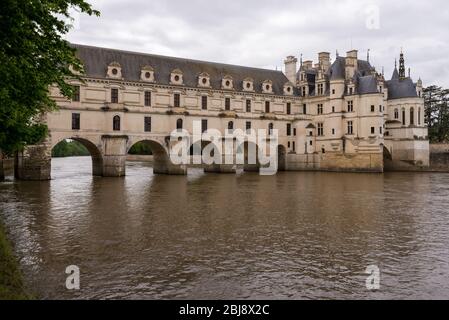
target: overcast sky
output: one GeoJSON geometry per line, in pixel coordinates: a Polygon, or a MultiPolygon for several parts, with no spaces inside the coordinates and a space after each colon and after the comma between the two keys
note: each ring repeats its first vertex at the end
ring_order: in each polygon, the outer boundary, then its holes
{"type": "Polygon", "coordinates": [[[317,60],[317,52],[328,51],[334,60],[336,50],[343,56],[350,49],[359,49],[359,57],[366,59],[367,48],[371,50],[371,62],[380,71],[384,65],[386,77],[390,79],[394,66],[394,58],[398,57],[402,46],[406,57],[406,68],[410,67],[415,82],[421,76],[425,85],[436,84],[449,87],[449,2],[442,0],[416,1],[412,0],[314,0],[304,1],[282,0],[229,0],[225,1],[205,0],[86,0],[102,13],[100,18],[81,16],[67,38],[70,42],[135,51],[272,69],[283,67],[283,61],[286,56],[303,54],[305,60],[317,60]]]}

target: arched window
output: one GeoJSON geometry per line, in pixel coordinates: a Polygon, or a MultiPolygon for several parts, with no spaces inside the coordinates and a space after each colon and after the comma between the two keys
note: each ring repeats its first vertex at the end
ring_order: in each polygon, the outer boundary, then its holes
{"type": "Polygon", "coordinates": [[[269,123],[268,130],[269,135],[272,135],[273,133],[273,123],[269,123]]]}
{"type": "Polygon", "coordinates": [[[414,109],[413,106],[410,110],[410,125],[414,125],[414,109]]]}
{"type": "Polygon", "coordinates": [[[183,120],[181,119],[177,119],[176,125],[176,129],[179,130],[183,129],[183,120]]]}
{"type": "Polygon", "coordinates": [[[394,111],[394,119],[399,119],[399,110],[396,108],[394,111]]]}
{"type": "Polygon", "coordinates": [[[406,125],[406,115],[405,108],[402,108],[402,125],[406,125]]]}
{"type": "Polygon", "coordinates": [[[115,131],[119,131],[121,130],[120,127],[121,126],[120,121],[120,116],[116,115],[115,117],[114,115],[113,122],[113,130],[115,131]]]}
{"type": "Polygon", "coordinates": [[[233,121],[229,121],[228,124],[228,130],[232,132],[234,128],[234,124],[233,121]]]}
{"type": "Polygon", "coordinates": [[[418,125],[421,125],[421,108],[418,108],[418,125]]]}

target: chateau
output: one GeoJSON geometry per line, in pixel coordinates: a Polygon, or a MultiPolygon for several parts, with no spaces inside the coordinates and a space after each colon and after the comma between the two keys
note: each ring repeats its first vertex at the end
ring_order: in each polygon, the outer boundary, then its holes
{"type": "MultiPolygon", "coordinates": [[[[193,120],[201,121],[203,129],[277,129],[279,133],[279,169],[284,170],[324,170],[382,172],[386,169],[424,167],[429,166],[429,147],[427,127],[424,121],[424,105],[421,80],[414,82],[406,72],[404,53],[400,54],[399,71],[396,67],[389,81],[366,60],[360,60],[356,50],[347,52],[346,57],[338,56],[332,62],[329,52],[318,53],[318,61],[299,61],[291,55],[285,59],[285,72],[146,54],[73,44],[85,69],[83,81],[69,80],[76,90],[73,100],[64,99],[54,87],[50,93],[61,109],[47,115],[45,120],[49,126],[50,136],[45,147],[46,155],[40,157],[39,165],[31,158],[40,153],[27,151],[19,157],[19,171],[24,179],[46,179],[50,177],[48,151],[63,139],[71,138],[80,141],[92,152],[94,175],[119,176],[125,174],[126,154],[134,143],[144,140],[150,144],[155,155],[155,173],[184,174],[187,168],[174,166],[166,156],[171,147],[165,139],[172,130],[182,128],[191,132],[193,120]]],[[[234,167],[216,166],[208,170],[219,172],[234,172],[234,167]]]]}

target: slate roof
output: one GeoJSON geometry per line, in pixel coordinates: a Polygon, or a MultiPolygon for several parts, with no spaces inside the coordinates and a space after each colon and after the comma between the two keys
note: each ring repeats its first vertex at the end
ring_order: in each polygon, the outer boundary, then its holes
{"type": "MultiPolygon", "coordinates": [[[[345,57],[338,57],[333,63],[330,68],[328,72],[329,78],[330,80],[334,80],[345,79],[346,75],[345,74],[345,57]]],[[[360,76],[365,76],[371,74],[371,72],[373,68],[368,61],[360,60],[358,60],[358,65],[357,69],[360,76]]]]}
{"type": "Polygon", "coordinates": [[[416,87],[411,78],[406,78],[402,80],[401,81],[398,77],[397,79],[393,79],[389,81],[386,81],[386,85],[388,89],[388,98],[389,100],[393,99],[406,98],[414,98],[418,97],[416,90],[416,87]]]}
{"type": "Polygon", "coordinates": [[[226,75],[232,76],[235,90],[242,91],[243,85],[243,80],[249,77],[253,79],[255,92],[262,93],[262,83],[266,80],[271,80],[274,94],[279,95],[283,95],[283,87],[288,81],[287,77],[280,71],[247,67],[218,63],[163,56],[157,55],[124,51],[120,50],[75,44],[71,44],[77,51],[77,56],[83,63],[87,76],[97,78],[105,78],[108,65],[112,62],[117,62],[121,65],[123,79],[129,81],[140,81],[141,69],[143,66],[148,65],[154,68],[156,83],[168,85],[170,78],[170,73],[175,69],[180,69],[183,73],[184,85],[188,87],[197,87],[199,74],[205,72],[209,74],[210,78],[211,88],[221,90],[222,79],[226,75]]]}
{"type": "Polygon", "coordinates": [[[358,81],[357,90],[359,94],[379,93],[378,92],[377,79],[375,75],[367,75],[369,76],[358,77],[358,81]]]}

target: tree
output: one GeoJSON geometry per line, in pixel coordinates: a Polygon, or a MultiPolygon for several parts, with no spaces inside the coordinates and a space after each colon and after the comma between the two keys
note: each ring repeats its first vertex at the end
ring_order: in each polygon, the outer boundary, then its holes
{"type": "Polygon", "coordinates": [[[449,106],[448,102],[449,98],[449,90],[436,86],[431,86],[424,89],[423,92],[425,104],[425,119],[429,129],[429,137],[431,142],[445,142],[449,141],[449,106]]]}
{"type": "Polygon", "coordinates": [[[46,137],[47,129],[45,125],[40,122],[40,117],[46,112],[56,108],[55,102],[49,98],[48,92],[50,85],[56,85],[64,97],[71,98],[74,89],[65,81],[69,78],[79,78],[78,74],[82,72],[82,64],[75,56],[75,49],[61,37],[71,29],[69,10],[72,8],[88,15],[99,15],[98,11],[92,9],[90,5],[83,0],[1,0],[0,5],[0,135],[0,159],[12,155],[26,145],[38,143],[46,137]]]}

